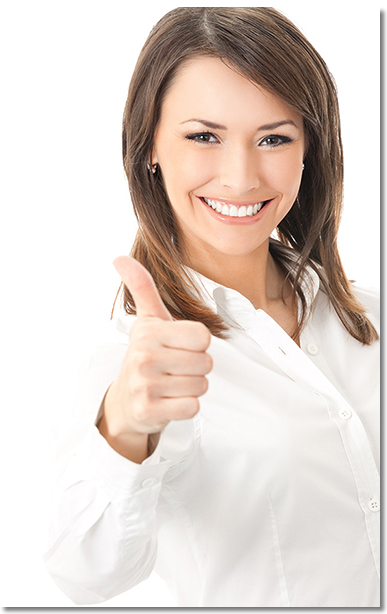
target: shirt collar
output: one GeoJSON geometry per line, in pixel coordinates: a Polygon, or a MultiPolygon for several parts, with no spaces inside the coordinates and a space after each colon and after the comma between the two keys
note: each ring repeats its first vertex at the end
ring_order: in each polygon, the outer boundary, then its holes
{"type": "MultiPolygon", "coordinates": [[[[219,293],[223,296],[232,297],[241,302],[247,302],[251,304],[245,297],[235,290],[226,287],[210,279],[187,266],[185,269],[203,302],[215,311],[219,305],[219,293]]],[[[311,266],[306,266],[304,272],[300,280],[300,285],[306,300],[307,311],[311,309],[320,287],[320,280],[316,271],[311,266]]],[[[288,250],[291,254],[293,264],[291,266],[293,272],[295,273],[297,269],[297,254],[292,250],[288,250]]]]}

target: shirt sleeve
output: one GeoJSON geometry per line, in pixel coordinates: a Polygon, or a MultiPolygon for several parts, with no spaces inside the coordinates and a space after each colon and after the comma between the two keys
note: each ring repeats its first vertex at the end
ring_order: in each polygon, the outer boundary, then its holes
{"type": "Polygon", "coordinates": [[[112,341],[100,347],[92,356],[88,367],[82,379],[74,414],[74,425],[62,439],[57,452],[54,492],[49,520],[47,547],[44,558],[48,570],[55,582],[71,600],[80,605],[100,603],[132,587],[148,577],[154,566],[156,554],[155,511],[160,492],[162,479],[170,464],[168,460],[160,459],[159,445],[152,455],[141,465],[131,462],[114,451],[100,434],[95,425],[102,400],[108,387],[117,376],[127,347],[127,338],[122,331],[112,341]]]}

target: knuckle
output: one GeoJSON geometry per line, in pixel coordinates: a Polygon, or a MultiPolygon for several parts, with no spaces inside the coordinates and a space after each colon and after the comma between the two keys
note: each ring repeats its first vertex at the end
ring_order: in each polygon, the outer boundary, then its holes
{"type": "Polygon", "coordinates": [[[138,399],[139,401],[149,403],[152,398],[152,382],[144,378],[137,377],[132,380],[131,388],[132,396],[138,399]]]}
{"type": "Polygon", "coordinates": [[[136,396],[140,395],[144,390],[146,387],[146,380],[143,378],[138,376],[138,374],[135,369],[132,369],[129,382],[128,382],[131,395],[136,396]]]}
{"type": "Polygon", "coordinates": [[[205,349],[209,346],[211,339],[211,335],[207,327],[202,323],[198,322],[197,325],[197,329],[196,333],[199,344],[205,349]]]}
{"type": "Polygon", "coordinates": [[[138,400],[134,405],[132,410],[132,414],[135,421],[139,423],[142,423],[149,419],[149,405],[143,400],[138,400]]]}
{"type": "Polygon", "coordinates": [[[203,377],[200,378],[198,385],[198,395],[200,396],[206,393],[208,389],[208,382],[207,378],[203,376],[203,377]]]}
{"type": "Polygon", "coordinates": [[[148,390],[145,390],[142,394],[137,397],[133,405],[132,409],[132,413],[133,417],[137,422],[142,423],[148,423],[153,421],[155,412],[155,401],[150,394],[148,390]]]}
{"type": "Polygon", "coordinates": [[[199,412],[200,406],[200,404],[198,398],[194,397],[192,398],[190,398],[189,401],[187,410],[190,416],[194,416],[195,415],[199,412]]]}
{"type": "Polygon", "coordinates": [[[186,397],[181,399],[180,404],[180,412],[182,418],[190,418],[197,414],[200,408],[200,404],[197,397],[186,397]]]}
{"type": "Polygon", "coordinates": [[[134,353],[133,358],[133,364],[135,371],[142,375],[145,375],[151,371],[154,365],[155,361],[155,355],[153,352],[145,350],[139,350],[134,353]]]}
{"type": "Polygon", "coordinates": [[[159,332],[160,324],[157,318],[150,318],[144,317],[142,318],[137,318],[133,324],[131,328],[129,336],[135,343],[140,342],[143,344],[153,340],[159,332]]]}
{"type": "Polygon", "coordinates": [[[203,395],[206,391],[207,392],[209,385],[209,383],[206,377],[204,377],[202,378],[203,382],[203,395]]]}
{"type": "Polygon", "coordinates": [[[203,357],[205,372],[208,373],[212,370],[213,366],[213,359],[211,355],[207,353],[205,353],[204,352],[203,357]]]}
{"type": "Polygon", "coordinates": [[[138,340],[136,339],[142,340],[149,335],[149,324],[145,318],[137,318],[134,322],[130,330],[129,337],[133,340],[138,340]]]}

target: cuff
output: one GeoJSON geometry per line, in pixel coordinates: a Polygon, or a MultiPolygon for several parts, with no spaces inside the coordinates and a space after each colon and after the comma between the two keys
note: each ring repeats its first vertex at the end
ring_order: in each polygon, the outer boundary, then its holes
{"type": "Polygon", "coordinates": [[[119,454],[111,447],[100,433],[97,427],[93,426],[90,430],[82,446],[81,456],[85,456],[90,467],[98,480],[102,478],[107,488],[132,493],[159,485],[171,463],[169,460],[161,460],[159,450],[160,442],[151,456],[141,464],[134,463],[119,454]]]}

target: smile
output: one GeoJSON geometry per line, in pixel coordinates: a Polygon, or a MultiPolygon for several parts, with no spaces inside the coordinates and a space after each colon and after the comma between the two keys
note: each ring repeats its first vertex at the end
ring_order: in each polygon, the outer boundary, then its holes
{"type": "Polygon", "coordinates": [[[227,204],[221,202],[213,199],[203,198],[200,199],[218,213],[225,216],[242,218],[247,217],[253,217],[258,214],[263,207],[269,202],[269,200],[247,205],[227,204]]]}

